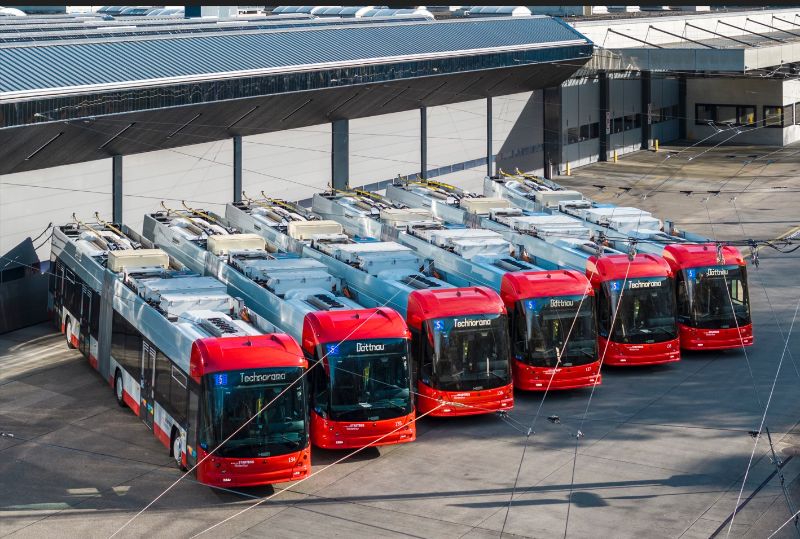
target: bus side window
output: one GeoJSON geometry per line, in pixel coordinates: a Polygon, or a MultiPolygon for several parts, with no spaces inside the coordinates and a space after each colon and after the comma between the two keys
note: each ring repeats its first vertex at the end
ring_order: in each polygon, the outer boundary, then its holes
{"type": "Polygon", "coordinates": [[[677,303],[677,312],[680,317],[689,317],[689,306],[687,289],[686,285],[686,281],[680,276],[677,285],[677,291],[676,295],[677,303]]]}
{"type": "Polygon", "coordinates": [[[324,418],[327,417],[327,413],[329,400],[328,382],[323,363],[319,365],[315,363],[320,361],[316,353],[315,354],[312,365],[313,371],[311,374],[313,391],[312,394],[312,404],[314,411],[324,418]]]}
{"type": "Polygon", "coordinates": [[[199,389],[195,383],[190,382],[188,390],[187,417],[187,463],[190,467],[194,465],[196,461],[196,453],[190,452],[189,447],[196,451],[199,416],[199,389]]]}
{"type": "Polygon", "coordinates": [[[185,424],[186,419],[187,391],[187,378],[177,366],[171,365],[170,390],[170,403],[174,413],[174,419],[181,424],[185,424]]]}
{"type": "Polygon", "coordinates": [[[595,290],[596,294],[595,297],[596,299],[598,334],[604,337],[608,337],[609,333],[610,315],[610,308],[608,295],[604,287],[601,286],[600,288],[595,290]]]}
{"type": "Polygon", "coordinates": [[[426,327],[423,327],[420,337],[420,345],[422,349],[420,357],[421,358],[421,362],[419,374],[419,380],[427,385],[431,385],[433,370],[433,349],[429,341],[429,335],[426,327]]]}
{"type": "Polygon", "coordinates": [[[154,389],[157,402],[163,405],[170,403],[170,370],[171,366],[169,361],[162,353],[157,353],[156,355],[155,370],[155,385],[154,389]]]}
{"type": "Polygon", "coordinates": [[[527,336],[526,317],[523,309],[521,306],[517,305],[511,314],[512,318],[510,326],[511,330],[511,340],[513,347],[513,354],[518,357],[524,356],[528,343],[527,336]]]}

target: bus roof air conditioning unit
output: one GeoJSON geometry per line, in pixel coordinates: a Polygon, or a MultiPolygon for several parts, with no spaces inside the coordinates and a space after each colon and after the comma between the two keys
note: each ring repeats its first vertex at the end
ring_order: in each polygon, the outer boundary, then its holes
{"type": "Polygon", "coordinates": [[[503,198],[483,197],[485,198],[466,198],[461,200],[461,207],[471,213],[488,215],[492,209],[503,208],[507,208],[511,205],[509,201],[503,198]]]}
{"type": "Polygon", "coordinates": [[[293,221],[289,222],[287,232],[290,237],[297,240],[309,240],[321,235],[331,235],[342,234],[344,228],[339,223],[329,220],[319,220],[317,221],[293,221]]]}
{"type": "Polygon", "coordinates": [[[169,258],[167,254],[160,249],[138,249],[136,250],[123,250],[109,251],[108,256],[107,267],[114,272],[121,272],[124,268],[141,267],[159,267],[165,269],[169,266],[169,258]]]}
{"type": "Polygon", "coordinates": [[[208,236],[207,243],[207,249],[217,256],[224,253],[229,253],[233,251],[250,250],[265,250],[265,240],[256,234],[245,234],[215,235],[208,236]]]}

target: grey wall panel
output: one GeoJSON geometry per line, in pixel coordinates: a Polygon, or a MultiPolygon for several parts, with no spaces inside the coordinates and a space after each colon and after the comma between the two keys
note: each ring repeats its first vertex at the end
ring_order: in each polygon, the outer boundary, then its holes
{"type": "MultiPolygon", "coordinates": [[[[418,110],[383,115],[380,119],[370,118],[351,120],[350,145],[351,149],[350,166],[350,186],[362,185],[391,178],[399,174],[406,174],[419,171],[420,163],[419,139],[420,133],[420,114],[418,110]]],[[[428,164],[430,168],[435,160],[431,155],[429,150],[428,164]]],[[[429,149],[431,132],[429,126],[429,149]]]]}
{"type": "MultiPolygon", "coordinates": [[[[495,118],[495,130],[496,164],[498,168],[507,171],[512,171],[516,168],[525,171],[533,171],[542,172],[543,164],[544,125],[543,120],[543,93],[540,89],[527,94],[516,94],[525,100],[519,110],[509,107],[507,114],[495,118]],[[507,129],[506,136],[498,136],[499,129],[507,129]]],[[[502,102],[500,98],[494,98],[496,105],[502,102]]],[[[498,115],[498,109],[495,105],[495,114],[498,115]]],[[[515,106],[519,106],[521,101],[517,101],[515,106]]]]}

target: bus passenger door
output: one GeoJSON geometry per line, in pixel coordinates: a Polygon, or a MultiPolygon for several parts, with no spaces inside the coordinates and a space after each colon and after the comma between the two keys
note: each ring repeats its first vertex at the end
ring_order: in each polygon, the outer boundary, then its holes
{"type": "Polygon", "coordinates": [[[154,420],[154,399],[153,395],[156,351],[148,342],[142,341],[141,367],[140,382],[141,389],[140,398],[140,417],[149,428],[152,429],[154,420]]]}
{"type": "Polygon", "coordinates": [[[79,329],[79,350],[87,357],[90,355],[90,327],[92,300],[92,291],[85,285],[82,286],[81,301],[81,305],[79,329]]]}
{"type": "Polygon", "coordinates": [[[200,419],[199,406],[199,387],[190,381],[188,385],[188,402],[186,436],[186,450],[187,468],[191,469],[196,464],[197,458],[198,432],[198,424],[200,419]]]}

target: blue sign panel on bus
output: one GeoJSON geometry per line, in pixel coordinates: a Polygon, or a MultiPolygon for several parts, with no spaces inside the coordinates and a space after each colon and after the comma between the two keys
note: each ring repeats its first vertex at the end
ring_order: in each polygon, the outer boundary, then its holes
{"type": "Polygon", "coordinates": [[[326,345],[327,354],[330,355],[337,355],[338,353],[338,345],[334,344],[330,344],[326,345]]]}
{"type": "Polygon", "coordinates": [[[689,279],[694,279],[696,274],[696,270],[692,269],[688,269],[687,274],[689,279]]]}
{"type": "Polygon", "coordinates": [[[434,323],[434,329],[437,330],[444,330],[444,321],[442,320],[435,320],[434,323]]]}
{"type": "Polygon", "coordinates": [[[214,385],[218,386],[222,386],[227,385],[227,374],[217,374],[215,375],[214,376],[214,385]]]}

